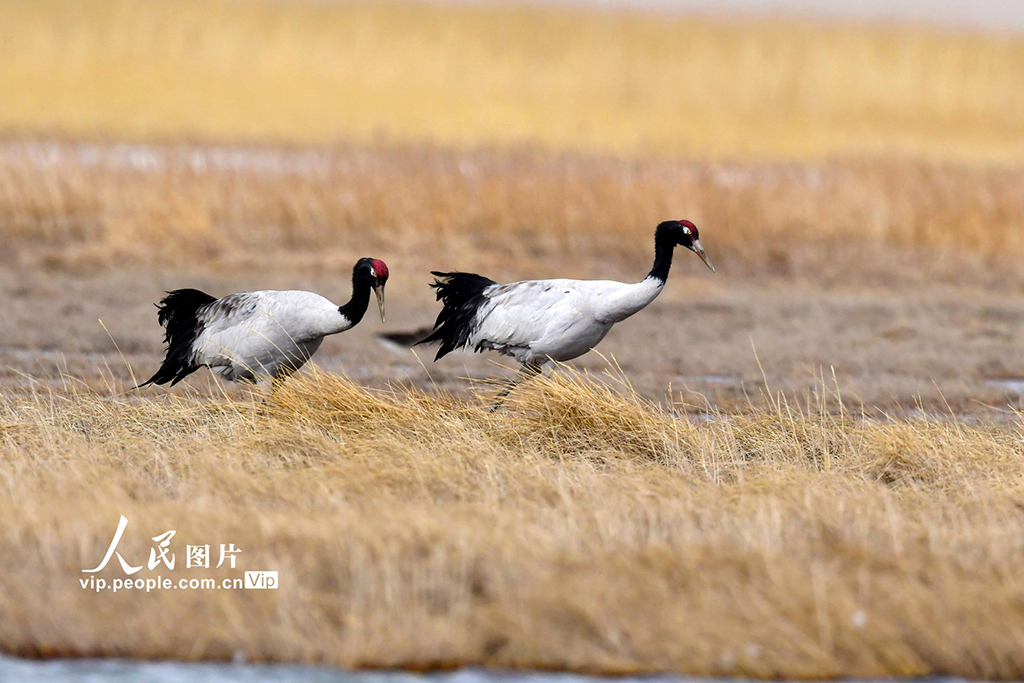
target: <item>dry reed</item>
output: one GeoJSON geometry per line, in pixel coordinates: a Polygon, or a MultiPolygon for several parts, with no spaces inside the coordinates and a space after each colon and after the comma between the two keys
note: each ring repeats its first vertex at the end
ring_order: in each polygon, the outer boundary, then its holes
{"type": "Polygon", "coordinates": [[[339,148],[328,150],[84,145],[9,141],[0,148],[0,232],[10,246],[54,248],[64,260],[80,257],[101,263],[119,263],[130,257],[165,264],[217,260],[234,256],[265,257],[332,249],[508,262],[510,256],[528,264],[545,254],[603,264],[602,257],[647,262],[653,226],[668,217],[689,217],[703,228],[709,250],[786,274],[794,254],[813,252],[833,258],[839,252],[880,245],[919,250],[925,263],[943,251],[956,259],[985,257],[995,261],[1024,254],[1022,172],[908,162],[836,162],[812,166],[707,164],[615,159],[525,151],[453,152],[431,147],[339,148]]]}
{"type": "MultiPolygon", "coordinates": [[[[840,411],[829,395],[800,406],[775,397],[766,408],[696,423],[675,416],[622,387],[563,371],[522,389],[505,412],[488,416],[480,403],[405,388],[371,393],[333,375],[314,374],[289,380],[267,403],[189,396],[117,397],[78,388],[2,398],[0,425],[0,647],[15,653],[316,661],[348,666],[424,667],[461,664],[602,671],[659,671],[764,677],[950,675],[1011,680],[1024,674],[1024,582],[1019,568],[1024,536],[1022,425],[871,421],[840,411]],[[96,593],[79,588],[80,571],[98,563],[122,513],[131,521],[119,550],[139,565],[156,535],[175,528],[179,567],[139,574],[221,578],[256,569],[279,570],[282,588],[274,592],[232,590],[96,593]],[[183,568],[185,542],[241,546],[238,571],[183,568]]],[[[122,576],[115,562],[99,576],[122,576]]]]}
{"type": "Polygon", "coordinates": [[[150,4],[127,0],[7,0],[0,5],[0,129],[125,139],[258,140],[310,144],[387,139],[467,145],[514,142],[624,154],[723,158],[822,159],[837,155],[904,155],[1018,163],[1024,154],[1024,44],[1022,38],[914,28],[775,21],[710,20],[698,17],[560,7],[374,2],[278,2],[271,0],[173,0],[150,4]]]}

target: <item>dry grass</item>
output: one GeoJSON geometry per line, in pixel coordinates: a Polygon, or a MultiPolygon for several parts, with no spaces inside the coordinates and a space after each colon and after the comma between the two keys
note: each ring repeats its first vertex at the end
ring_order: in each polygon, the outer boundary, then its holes
{"type": "Polygon", "coordinates": [[[384,138],[463,145],[512,142],[630,154],[722,158],[823,158],[833,155],[891,154],[1019,163],[1024,148],[1024,39],[922,29],[768,21],[716,21],[694,17],[562,8],[384,3],[215,0],[174,0],[156,3],[130,0],[5,0],[0,6],[0,129],[139,139],[272,140],[305,144],[384,138]]]}
{"type": "Polygon", "coordinates": [[[105,146],[9,141],[0,147],[0,233],[9,245],[50,247],[54,264],[120,264],[129,258],[166,264],[245,258],[284,258],[287,254],[374,251],[384,256],[407,255],[472,263],[477,269],[518,260],[527,270],[542,257],[576,260],[579,268],[625,258],[632,271],[649,264],[653,226],[670,216],[695,219],[712,254],[727,271],[756,267],[778,274],[793,275],[803,255],[816,254],[814,278],[859,271],[871,276],[876,257],[862,260],[857,269],[837,267],[841,256],[883,246],[917,250],[915,261],[932,265],[941,254],[956,263],[985,258],[990,264],[1015,263],[1024,253],[1024,171],[895,161],[835,162],[810,166],[711,164],[615,159],[523,151],[454,152],[432,147],[394,147],[314,149],[105,146]],[[833,262],[823,273],[821,257],[833,262]]]}
{"type": "Polygon", "coordinates": [[[0,143],[0,386],[0,650],[28,654],[320,661],[349,666],[483,665],[783,677],[945,674],[1006,679],[1024,677],[1024,425],[998,381],[1020,377],[1024,240],[1024,40],[904,28],[719,21],[573,9],[215,0],[5,0],[0,8],[0,143]],[[402,376],[417,388],[369,390],[330,374],[303,373],[264,403],[216,391],[118,395],[125,378],[99,317],[137,369],[157,363],[158,333],[149,304],[164,289],[197,285],[220,293],[264,286],[345,293],[353,258],[370,252],[392,263],[393,328],[416,328],[436,313],[423,282],[430,267],[471,268],[501,279],[547,275],[633,278],[649,266],[653,225],[681,215],[696,220],[720,273],[698,278],[682,268],[657,304],[605,341],[642,388],[597,383],[567,371],[526,388],[506,413],[487,415],[459,377],[496,371],[464,357],[427,371],[375,343],[368,323],[327,344],[316,360],[360,372],[359,385],[402,376]],[[121,513],[131,520],[120,550],[134,563],[145,562],[153,535],[175,528],[176,579],[279,570],[280,590],[92,593],[78,583],[104,552],[121,513]],[[831,366],[856,399],[929,419],[872,420],[804,387],[831,366]],[[185,545],[235,543],[244,550],[237,571],[183,569],[185,545]],[[669,382],[698,383],[710,405],[661,407],[640,396],[664,396],[669,382]],[[799,404],[762,394],[750,345],[758,347],[767,382],[808,398],[799,404]],[[55,139],[165,140],[151,147],[37,141],[55,139]],[[185,146],[183,139],[262,146],[185,146]],[[947,400],[963,420],[933,415],[947,400]]]}
{"type": "MultiPolygon", "coordinates": [[[[1024,575],[1018,570],[1024,545],[1024,433],[1019,422],[998,427],[947,422],[876,422],[838,411],[827,395],[800,407],[779,400],[766,409],[701,423],[680,419],[627,391],[564,372],[519,392],[510,411],[488,416],[477,403],[403,388],[373,394],[330,374],[291,380],[267,403],[182,396],[124,398],[69,387],[52,394],[8,395],[0,407],[0,641],[4,650],[32,655],[81,654],[184,658],[249,658],[328,662],[339,665],[424,667],[455,664],[782,677],[946,674],[1007,680],[1024,675],[1024,575]],[[178,569],[143,571],[140,576],[233,576],[245,569],[278,569],[282,586],[276,593],[225,590],[94,593],[79,588],[80,572],[102,557],[121,513],[131,520],[120,550],[134,563],[147,556],[150,537],[174,528],[178,569]],[[243,549],[238,570],[184,570],[184,544],[234,542],[243,549]]],[[[121,576],[115,562],[102,576],[121,576]]]]}

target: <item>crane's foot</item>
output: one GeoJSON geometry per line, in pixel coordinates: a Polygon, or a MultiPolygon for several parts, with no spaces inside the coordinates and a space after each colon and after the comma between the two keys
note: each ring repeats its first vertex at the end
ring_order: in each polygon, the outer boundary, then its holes
{"type": "Polygon", "coordinates": [[[534,363],[526,363],[520,369],[516,377],[509,381],[506,387],[496,396],[495,401],[488,412],[493,414],[503,407],[505,400],[518,385],[533,378],[542,372],[541,366],[534,363]]]}

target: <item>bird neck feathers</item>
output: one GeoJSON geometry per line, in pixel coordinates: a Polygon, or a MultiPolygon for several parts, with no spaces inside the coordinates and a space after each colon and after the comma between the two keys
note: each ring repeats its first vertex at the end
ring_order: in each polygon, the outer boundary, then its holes
{"type": "Polygon", "coordinates": [[[659,229],[656,233],[655,238],[655,260],[652,269],[647,277],[660,280],[663,285],[666,281],[672,264],[674,250],[676,243],[673,237],[663,230],[659,229]]]}
{"type": "Polygon", "coordinates": [[[354,326],[360,322],[366,311],[369,303],[371,287],[369,283],[364,279],[358,277],[354,272],[353,277],[353,289],[351,299],[345,304],[338,308],[339,313],[348,321],[348,327],[354,326]]]}

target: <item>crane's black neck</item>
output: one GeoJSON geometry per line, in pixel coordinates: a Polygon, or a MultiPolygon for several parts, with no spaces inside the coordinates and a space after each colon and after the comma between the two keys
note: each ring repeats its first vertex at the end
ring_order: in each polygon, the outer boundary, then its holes
{"type": "Polygon", "coordinates": [[[666,282],[672,263],[673,255],[676,242],[672,235],[666,230],[659,227],[655,236],[655,258],[653,266],[648,277],[658,279],[663,283],[666,282]]]}
{"type": "Polygon", "coordinates": [[[345,304],[339,307],[339,313],[349,320],[352,326],[359,324],[367,309],[370,298],[371,285],[369,277],[357,270],[353,275],[353,290],[351,299],[345,304]]]}

